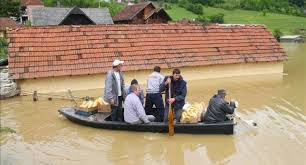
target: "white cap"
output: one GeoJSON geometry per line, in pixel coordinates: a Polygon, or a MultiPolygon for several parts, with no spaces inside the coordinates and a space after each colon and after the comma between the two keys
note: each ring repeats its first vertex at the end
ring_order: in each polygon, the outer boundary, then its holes
{"type": "Polygon", "coordinates": [[[124,63],[124,61],[121,61],[117,59],[115,60],[114,60],[112,65],[115,66],[117,66],[124,63]]]}

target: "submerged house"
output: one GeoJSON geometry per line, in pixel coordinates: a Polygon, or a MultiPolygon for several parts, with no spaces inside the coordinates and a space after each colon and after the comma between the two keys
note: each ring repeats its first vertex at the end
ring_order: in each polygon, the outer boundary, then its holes
{"type": "Polygon", "coordinates": [[[117,24],[144,24],[163,23],[168,23],[168,21],[171,21],[171,17],[168,15],[164,9],[155,7],[152,2],[144,2],[146,3],[141,3],[133,5],[127,5],[123,10],[118,13],[113,18],[114,23],[117,24]]]}
{"type": "Polygon", "coordinates": [[[23,26],[19,24],[15,21],[10,18],[6,17],[0,17],[0,38],[3,37],[5,37],[6,28],[15,28],[23,26]]]}
{"type": "Polygon", "coordinates": [[[181,68],[185,80],[227,77],[235,76],[279,73],[283,73],[283,61],[287,59],[287,55],[266,27],[261,25],[209,25],[205,26],[198,24],[147,24],[142,25],[93,25],[33,27],[23,28],[8,31],[9,42],[9,71],[17,82],[22,91],[56,92],[65,91],[69,88],[75,90],[95,89],[104,87],[105,74],[112,66],[112,61],[116,59],[125,60],[124,69],[127,83],[132,78],[137,78],[140,83],[144,83],[148,74],[152,71],[153,67],[157,65],[163,68],[163,74],[170,74],[173,68],[181,68]]]}
{"type": "Polygon", "coordinates": [[[110,14],[108,9],[106,8],[80,8],[78,7],[68,8],[46,7],[30,7],[27,9],[28,19],[31,23],[32,26],[36,26],[59,25],[86,25],[107,24],[113,24],[113,22],[110,14]]]}
{"type": "Polygon", "coordinates": [[[299,35],[285,35],[280,37],[280,42],[305,42],[306,40],[303,36],[299,35]]]}
{"type": "Polygon", "coordinates": [[[20,21],[21,23],[25,23],[28,19],[28,15],[27,14],[28,8],[33,7],[44,7],[44,4],[42,0],[20,0],[20,6],[21,14],[20,21]]]}

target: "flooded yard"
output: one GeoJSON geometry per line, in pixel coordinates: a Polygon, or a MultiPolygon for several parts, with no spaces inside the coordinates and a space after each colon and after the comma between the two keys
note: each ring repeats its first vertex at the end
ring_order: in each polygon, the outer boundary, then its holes
{"type": "MultiPolygon", "coordinates": [[[[237,99],[240,104],[238,112],[242,118],[256,120],[258,127],[252,127],[241,121],[237,120],[234,135],[199,135],[177,134],[170,138],[168,134],[115,131],[91,128],[74,124],[58,114],[58,109],[62,106],[71,106],[73,102],[66,100],[54,99],[50,101],[46,98],[39,98],[39,102],[33,102],[31,96],[24,96],[0,101],[1,107],[0,111],[1,127],[10,127],[17,133],[1,132],[0,139],[0,165],[8,165],[65,164],[193,164],[305,164],[306,146],[306,43],[300,44],[282,44],[289,56],[289,60],[284,63],[284,74],[278,74],[251,76],[189,81],[187,85],[188,89],[187,102],[208,102],[211,96],[220,88],[228,89],[230,99],[237,99]]],[[[102,93],[102,89],[75,92],[79,97],[88,95],[97,97],[102,93]]]]}

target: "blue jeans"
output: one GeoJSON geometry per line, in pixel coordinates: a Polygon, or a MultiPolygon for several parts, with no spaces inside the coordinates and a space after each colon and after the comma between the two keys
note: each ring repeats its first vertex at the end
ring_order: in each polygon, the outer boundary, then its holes
{"type": "Polygon", "coordinates": [[[162,97],[163,96],[159,93],[155,93],[151,94],[149,93],[147,94],[146,94],[145,111],[147,115],[154,115],[156,119],[157,122],[162,122],[164,117],[164,105],[162,97]],[[156,108],[155,112],[152,108],[154,104],[156,108]]]}
{"type": "Polygon", "coordinates": [[[112,121],[122,121],[122,122],[124,121],[123,116],[123,110],[122,106],[123,98],[122,96],[118,96],[118,102],[119,100],[118,106],[111,105],[111,117],[112,121]]]}

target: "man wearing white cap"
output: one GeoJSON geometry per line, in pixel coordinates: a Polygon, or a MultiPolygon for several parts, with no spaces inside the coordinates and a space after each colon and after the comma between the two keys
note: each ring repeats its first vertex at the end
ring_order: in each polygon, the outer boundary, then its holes
{"type": "Polygon", "coordinates": [[[123,112],[122,105],[123,99],[125,96],[125,91],[123,74],[121,71],[121,66],[124,62],[117,59],[115,61],[114,59],[113,64],[112,63],[113,68],[107,72],[105,83],[104,96],[105,101],[107,101],[111,106],[111,111],[112,109],[111,115],[112,121],[123,121],[123,112]]]}

